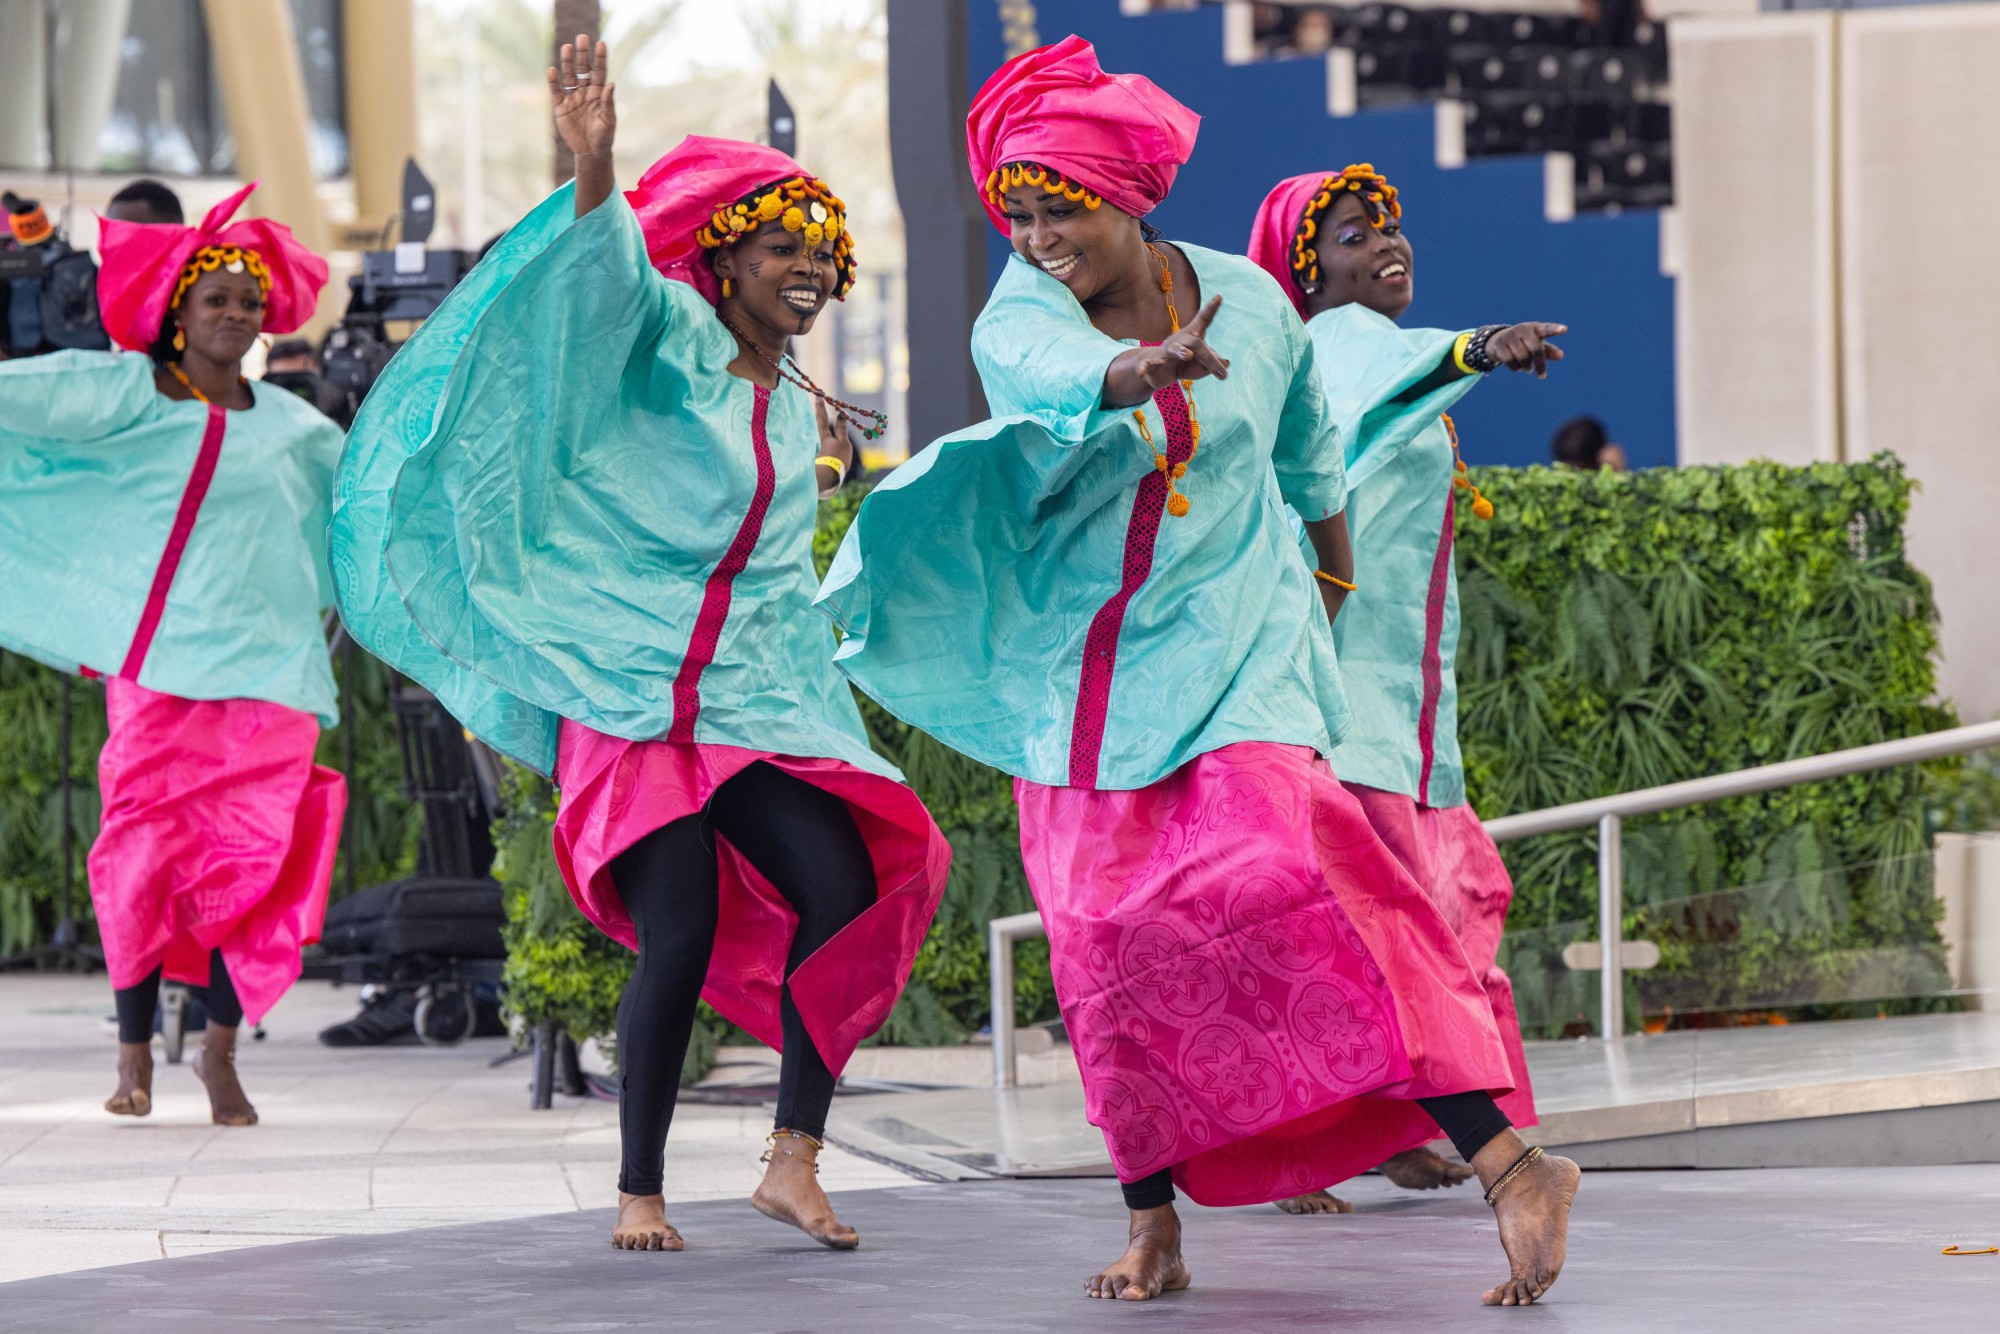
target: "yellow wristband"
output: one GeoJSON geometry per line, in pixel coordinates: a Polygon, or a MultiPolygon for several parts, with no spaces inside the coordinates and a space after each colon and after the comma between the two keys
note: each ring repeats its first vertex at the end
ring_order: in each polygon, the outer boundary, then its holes
{"type": "Polygon", "coordinates": [[[832,469],[836,475],[835,489],[844,483],[847,470],[846,465],[836,457],[823,455],[816,458],[814,462],[816,467],[823,466],[832,469]]]}
{"type": "Polygon", "coordinates": [[[1469,376],[1479,374],[1467,361],[1465,355],[1467,347],[1474,335],[1474,331],[1468,331],[1460,334],[1454,342],[1452,352],[1454,363],[1463,374],[1469,376]]]}
{"type": "Polygon", "coordinates": [[[1342,579],[1323,570],[1314,569],[1313,573],[1316,578],[1334,585],[1347,592],[1357,591],[1357,584],[1342,579]]]}

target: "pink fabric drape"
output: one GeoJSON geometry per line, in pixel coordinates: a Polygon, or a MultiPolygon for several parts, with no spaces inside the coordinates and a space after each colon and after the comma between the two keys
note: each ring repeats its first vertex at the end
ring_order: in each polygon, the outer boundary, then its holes
{"type": "Polygon", "coordinates": [[[1511,879],[1495,844],[1470,806],[1420,807],[1410,796],[1346,782],[1381,841],[1424,890],[1463,947],[1468,962],[1482,983],[1512,1071],[1513,1091],[1498,1102],[1517,1128],[1537,1124],[1534,1100],[1510,979],[1496,961],[1513,892],[1511,879]]]}
{"type": "Polygon", "coordinates": [[[1115,207],[1134,216],[1145,216],[1167,197],[1180,165],[1189,160],[1201,118],[1141,75],[1105,73],[1090,42],[1072,34],[1057,43],[1022,54],[1002,65],[973,97],[967,120],[968,155],[974,186],[996,228],[1006,234],[1011,226],[986,193],[986,180],[993,169],[1012,162],[1037,162],[1092,190],[1115,207]]]}
{"type": "MultiPolygon", "coordinates": [[[[719,785],[760,759],[845,801],[869,850],[877,880],[877,902],[801,965],[791,978],[792,997],[821,1056],[837,1074],[860,1041],[881,1026],[900,995],[944,890],[952,849],[909,787],[832,759],[789,757],[717,744],[620,740],[567,720],[562,723],[558,769],[561,798],[554,829],[555,856],[572,896],[587,919],[628,948],[636,948],[636,932],[610,874],[610,862],[646,835],[703,808],[719,785]]],[[[796,917],[782,895],[724,840],[720,840],[720,917],[704,997],[724,1016],[773,1048],[781,1048],[780,994],[796,917]]]]}
{"type": "Polygon", "coordinates": [[[103,823],[88,858],[90,887],[113,987],[133,986],[162,965],[167,979],[206,986],[210,951],[219,947],[249,1022],[259,1020],[300,975],[300,949],[319,939],[347,796],[342,775],[312,763],[319,727],[313,716],[279,704],[247,699],[190,701],[116,678],[106,681],[110,734],[99,760],[103,823]]]}
{"type": "Polygon", "coordinates": [[[1102,1129],[1120,1178],[1132,1180],[1171,1164],[1180,1188],[1204,1204],[1246,1204],[1282,1198],[1334,1184],[1438,1135],[1435,1123],[1411,1099],[1436,1094],[1511,1087],[1512,1076],[1485,990],[1444,918],[1372,831],[1357,801],[1309,749],[1248,741],[1205,754],[1155,785],[1129,792],[1050,787],[1017,779],[1024,860],[1049,936],[1057,993],[1084,1082],[1088,1118],[1102,1129]]]}
{"type": "Polygon", "coordinates": [[[665,276],[694,286],[712,305],[720,301],[720,287],[696,238],[718,208],[734,204],[762,186],[800,176],[814,179],[798,162],[773,147],[691,134],[644,172],[626,198],[639,220],[653,265],[665,276]]]}
{"type": "Polygon", "coordinates": [[[215,206],[195,228],[177,224],[141,224],[100,218],[98,297],[103,327],[114,342],[130,350],[149,351],[159,334],[183,269],[198,250],[210,246],[233,246],[255,252],[264,262],[272,279],[261,330],[275,335],[295,331],[314,315],[319,293],[330,276],[326,261],[298,242],[286,225],[267,219],[229,220],[258,183],[251,182],[215,206]]]}
{"type": "Polygon", "coordinates": [[[1292,272],[1292,244],[1307,206],[1330,174],[1322,171],[1290,177],[1280,182],[1267,194],[1255,216],[1246,256],[1270,273],[1303,317],[1305,313],[1303,298],[1292,272]]]}

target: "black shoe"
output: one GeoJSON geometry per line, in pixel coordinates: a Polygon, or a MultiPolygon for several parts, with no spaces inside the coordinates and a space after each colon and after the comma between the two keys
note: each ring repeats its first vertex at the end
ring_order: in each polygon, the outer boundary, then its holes
{"type": "Polygon", "coordinates": [[[416,995],[407,991],[390,991],[380,993],[364,1002],[363,1010],[354,1018],[321,1031],[317,1038],[321,1044],[337,1048],[415,1043],[419,1040],[413,1026],[416,1006],[416,995]]]}

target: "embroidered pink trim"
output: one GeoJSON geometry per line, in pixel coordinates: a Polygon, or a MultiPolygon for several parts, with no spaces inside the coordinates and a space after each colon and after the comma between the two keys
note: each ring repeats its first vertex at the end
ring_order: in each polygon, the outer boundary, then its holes
{"type": "Polygon", "coordinates": [[[1434,766],[1437,717],[1442,687],[1441,638],[1445,615],[1454,540],[1455,494],[1448,492],[1442,528],[1427,591],[1425,645],[1422,661],[1423,694],[1418,726],[1418,735],[1421,757],[1418,805],[1428,806],[1429,786],[1434,766]]]}
{"type": "Polygon", "coordinates": [[[201,446],[180,502],[127,655],[117,675],[136,684],[163,615],[165,603],[213,477],[227,426],[225,408],[210,404],[201,446]]]}
{"type": "Polygon", "coordinates": [[[766,431],[771,390],[755,385],[750,435],[757,468],[757,479],[749,508],[725,556],[706,581],[701,605],[687,651],[673,684],[674,719],[666,740],[690,744],[694,738],[694,726],[700,707],[699,683],[702,673],[714,657],[729,610],[733,580],[745,569],[758,541],[775,489],[775,471],[766,431]]]}
{"type": "MultiPolygon", "coordinates": [[[[1073,721],[1069,783],[1070,787],[1095,788],[1110,692],[1116,664],[1117,643],[1127,605],[1151,572],[1157,536],[1169,491],[1167,476],[1153,470],[1139,483],[1127,532],[1120,588],[1097,610],[1087,634],[1073,721]]],[[[1165,454],[1170,463],[1184,463],[1193,455],[1194,443],[1186,396],[1179,382],[1171,382],[1152,396],[1165,424],[1167,443],[1165,454]]]]}

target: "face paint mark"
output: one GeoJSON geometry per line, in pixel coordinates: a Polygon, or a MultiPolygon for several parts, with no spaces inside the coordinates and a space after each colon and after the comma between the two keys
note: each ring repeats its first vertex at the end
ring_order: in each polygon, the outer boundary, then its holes
{"type": "Polygon", "coordinates": [[[764,261],[760,259],[748,261],[747,270],[751,277],[760,277],[764,261]]]}

